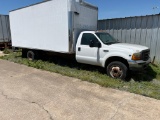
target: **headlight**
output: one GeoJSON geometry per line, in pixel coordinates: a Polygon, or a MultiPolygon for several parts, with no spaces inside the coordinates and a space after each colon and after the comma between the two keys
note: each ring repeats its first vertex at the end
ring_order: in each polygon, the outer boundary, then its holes
{"type": "Polygon", "coordinates": [[[141,53],[134,53],[132,56],[132,60],[141,60],[141,53]]]}

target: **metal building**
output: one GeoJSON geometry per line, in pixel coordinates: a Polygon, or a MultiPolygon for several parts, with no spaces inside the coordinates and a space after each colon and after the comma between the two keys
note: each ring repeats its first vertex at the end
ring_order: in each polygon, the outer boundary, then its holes
{"type": "Polygon", "coordinates": [[[147,46],[151,49],[151,57],[153,62],[155,60],[156,63],[160,64],[160,14],[157,14],[155,15],[142,16],[132,17],[123,18],[111,19],[99,20],[98,23],[98,30],[105,30],[112,35],[121,42],[131,43],[136,44],[147,46]]]}
{"type": "Polygon", "coordinates": [[[6,47],[10,45],[11,41],[10,24],[9,26],[9,16],[7,15],[0,15],[0,47],[6,47]]]}

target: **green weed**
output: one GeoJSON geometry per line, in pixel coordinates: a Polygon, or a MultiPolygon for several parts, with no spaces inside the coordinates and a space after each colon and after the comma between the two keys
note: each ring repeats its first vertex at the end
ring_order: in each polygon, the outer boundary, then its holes
{"type": "Polygon", "coordinates": [[[8,49],[4,49],[3,52],[4,54],[8,54],[12,53],[12,50],[8,49]]]}

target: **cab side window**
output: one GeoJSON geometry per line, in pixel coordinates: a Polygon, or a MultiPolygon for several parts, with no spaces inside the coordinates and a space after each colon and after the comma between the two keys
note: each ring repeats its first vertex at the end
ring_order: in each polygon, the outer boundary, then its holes
{"type": "Polygon", "coordinates": [[[81,44],[82,45],[90,45],[91,40],[93,43],[93,47],[98,47],[99,40],[98,42],[98,40],[93,34],[89,33],[84,33],[82,37],[81,44]]]}

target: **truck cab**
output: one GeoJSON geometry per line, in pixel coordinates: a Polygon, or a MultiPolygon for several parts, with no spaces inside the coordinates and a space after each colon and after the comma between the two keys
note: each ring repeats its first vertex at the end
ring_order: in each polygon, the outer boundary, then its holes
{"type": "Polygon", "coordinates": [[[145,69],[149,64],[151,60],[150,57],[150,52],[149,48],[144,46],[132,44],[125,43],[121,43],[119,42],[107,32],[91,31],[83,31],[85,32],[81,32],[77,41],[76,48],[76,58],[77,62],[82,63],[100,66],[106,69],[107,74],[111,77],[116,78],[125,79],[127,76],[129,70],[132,70],[137,71],[145,69]]]}

